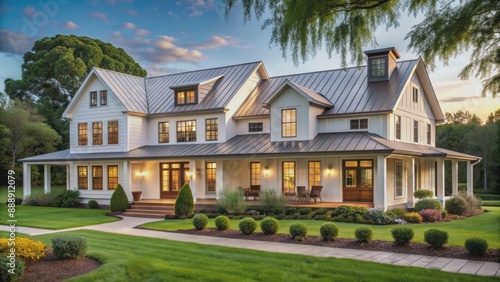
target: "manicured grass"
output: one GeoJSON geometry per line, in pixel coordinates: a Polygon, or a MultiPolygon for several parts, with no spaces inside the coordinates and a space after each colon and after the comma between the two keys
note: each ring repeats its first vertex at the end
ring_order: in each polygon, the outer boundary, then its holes
{"type": "MultiPolygon", "coordinates": [[[[426,230],[433,228],[440,229],[448,231],[449,236],[448,245],[459,246],[463,246],[465,239],[472,237],[479,237],[485,239],[488,243],[490,248],[500,249],[500,207],[488,207],[489,212],[476,216],[457,221],[431,224],[409,224],[408,226],[412,228],[415,234],[413,241],[424,243],[423,235],[426,230]]],[[[354,230],[359,227],[364,226],[371,226],[374,230],[374,240],[382,240],[393,241],[390,230],[399,225],[370,225],[339,222],[335,222],[339,228],[339,238],[354,238],[354,230]]],[[[172,231],[182,229],[193,229],[191,220],[162,220],[164,221],[153,222],[143,225],[144,227],[157,230],[168,230],[172,231]]],[[[288,229],[291,224],[299,221],[305,223],[308,227],[309,235],[320,235],[318,228],[327,221],[307,220],[280,220],[280,229],[278,233],[288,234],[288,229]]],[[[231,220],[231,229],[238,230],[238,226],[239,220],[231,220]]],[[[215,228],[214,219],[209,219],[208,228],[215,228]]],[[[260,232],[259,226],[255,232],[260,232]]]]}
{"type": "Polygon", "coordinates": [[[482,206],[485,207],[500,207],[500,201],[482,201],[482,206]]]}
{"type": "MultiPolygon", "coordinates": [[[[15,219],[17,219],[16,226],[23,226],[50,229],[63,229],[97,224],[117,221],[118,219],[114,217],[106,216],[107,210],[95,210],[79,208],[61,208],[49,207],[27,206],[16,206],[15,219]]],[[[4,204],[0,204],[0,224],[7,224],[7,206],[4,204]]]]}
{"type": "MultiPolygon", "coordinates": [[[[7,201],[8,195],[8,191],[7,186],[0,186],[0,203],[4,203],[7,201]]],[[[17,198],[23,198],[23,187],[21,186],[16,186],[15,194],[17,198]]],[[[31,194],[32,195],[38,194],[40,193],[44,193],[44,191],[43,187],[32,187],[31,194]]],[[[57,192],[67,189],[66,188],[65,186],[64,186],[52,186],[50,191],[57,192]]]]}
{"type": "Polygon", "coordinates": [[[77,235],[86,238],[88,246],[88,255],[97,259],[104,263],[101,267],[90,273],[70,280],[73,281],[232,281],[377,281],[479,281],[483,282],[498,281],[498,278],[451,273],[422,268],[397,266],[345,259],[327,258],[321,258],[299,255],[272,253],[224,247],[212,246],[155,239],[82,230],[37,236],[48,245],[54,236],[65,235],[77,235]]]}

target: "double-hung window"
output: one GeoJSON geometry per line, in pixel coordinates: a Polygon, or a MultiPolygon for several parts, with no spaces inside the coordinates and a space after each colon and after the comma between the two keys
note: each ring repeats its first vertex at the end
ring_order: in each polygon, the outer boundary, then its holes
{"type": "Polygon", "coordinates": [[[191,120],[187,121],[178,121],[177,124],[177,142],[196,142],[196,120],[191,120]]]}
{"type": "Polygon", "coordinates": [[[297,134],[296,129],[297,131],[296,124],[296,109],[283,109],[282,112],[282,137],[296,137],[297,134]]]}

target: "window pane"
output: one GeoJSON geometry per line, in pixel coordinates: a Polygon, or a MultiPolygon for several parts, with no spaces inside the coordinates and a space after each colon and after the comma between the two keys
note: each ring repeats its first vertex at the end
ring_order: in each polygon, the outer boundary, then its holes
{"type": "Polygon", "coordinates": [[[418,121],[414,121],[414,139],[413,141],[417,143],[418,143],[419,139],[418,132],[419,134],[419,123],[418,121]]]}
{"type": "Polygon", "coordinates": [[[386,74],[386,62],[385,58],[375,58],[370,60],[370,77],[375,78],[380,77],[384,77],[386,74]]]}
{"type": "Polygon", "coordinates": [[[102,190],[103,188],[103,183],[102,166],[92,166],[92,170],[93,186],[93,190],[102,190]]]}
{"type": "Polygon", "coordinates": [[[195,103],[195,91],[187,91],[186,94],[186,104],[191,104],[195,103]]]}
{"type": "Polygon", "coordinates": [[[195,142],[196,140],[196,123],[195,119],[190,121],[178,121],[177,124],[177,142],[195,142]]]}
{"type": "Polygon", "coordinates": [[[364,161],[360,161],[360,166],[363,167],[372,167],[372,163],[374,163],[370,160],[362,160],[364,161]]]}
{"type": "Polygon", "coordinates": [[[161,143],[168,143],[169,141],[169,122],[159,122],[158,125],[158,142],[161,143]]]}
{"type": "Polygon", "coordinates": [[[250,185],[260,185],[261,166],[261,164],[257,162],[253,162],[251,163],[250,164],[250,185]]]}
{"type": "Polygon", "coordinates": [[[103,144],[102,135],[102,122],[94,122],[93,125],[93,145],[101,145],[103,144]]]}
{"type": "Polygon", "coordinates": [[[78,166],[78,189],[88,189],[88,180],[87,167],[85,166],[78,166]]]}
{"type": "Polygon", "coordinates": [[[263,130],[263,123],[249,123],[249,132],[262,132],[263,130]]]}
{"type": "Polygon", "coordinates": [[[79,123],[78,126],[78,142],[79,146],[84,146],[88,145],[88,130],[87,123],[79,123]]]}
{"type": "Polygon", "coordinates": [[[116,189],[116,188],[118,184],[118,166],[114,165],[110,166],[108,166],[108,190],[111,190],[116,189]]]}
{"type": "Polygon", "coordinates": [[[362,169],[360,170],[361,182],[361,187],[371,188],[373,185],[372,169],[362,169]]]}
{"type": "Polygon", "coordinates": [[[368,129],[368,119],[360,119],[360,124],[359,128],[362,129],[368,129]]]}
{"type": "Polygon", "coordinates": [[[207,162],[206,165],[206,191],[209,192],[215,192],[216,190],[216,163],[214,162],[207,162]]]}
{"type": "Polygon", "coordinates": [[[118,141],[118,121],[111,121],[109,122],[108,123],[108,144],[116,144],[120,143],[118,141]]]}
{"type": "Polygon", "coordinates": [[[206,122],[206,140],[209,141],[214,141],[218,140],[218,119],[216,118],[212,119],[207,119],[206,122]]]}
{"type": "Polygon", "coordinates": [[[396,116],[395,129],[395,134],[396,139],[400,140],[401,138],[401,116],[396,116]]]}
{"type": "Polygon", "coordinates": [[[403,196],[403,166],[402,162],[396,162],[395,165],[395,196],[398,197],[399,197],[403,196]]]}
{"type": "Polygon", "coordinates": [[[313,186],[317,186],[321,185],[321,162],[317,161],[310,161],[308,165],[308,187],[310,188],[313,186]]]}
{"type": "Polygon", "coordinates": [[[358,161],[345,161],[345,166],[348,167],[357,167],[358,165],[358,161]]]}
{"type": "Polygon", "coordinates": [[[108,91],[104,90],[100,92],[100,104],[103,105],[107,105],[107,92],[108,91]]]}
{"type": "Polygon", "coordinates": [[[353,130],[359,129],[359,120],[357,119],[353,120],[350,120],[350,129],[353,130]]]}
{"type": "Polygon", "coordinates": [[[346,169],[345,172],[345,187],[357,187],[357,181],[356,183],[357,178],[357,174],[356,176],[357,170],[355,169],[346,169]]]}
{"type": "Polygon", "coordinates": [[[283,177],[282,181],[283,185],[283,192],[285,193],[294,192],[295,190],[295,162],[294,162],[287,161],[283,162],[283,177]]]}
{"type": "Polygon", "coordinates": [[[181,91],[177,92],[176,93],[177,100],[176,98],[177,104],[182,105],[180,104],[185,104],[185,92],[181,91]]]}
{"type": "Polygon", "coordinates": [[[97,106],[97,92],[90,92],[90,106],[92,107],[97,106]]]}
{"type": "Polygon", "coordinates": [[[296,135],[296,109],[285,109],[287,110],[282,110],[282,137],[295,137],[296,135]]]}

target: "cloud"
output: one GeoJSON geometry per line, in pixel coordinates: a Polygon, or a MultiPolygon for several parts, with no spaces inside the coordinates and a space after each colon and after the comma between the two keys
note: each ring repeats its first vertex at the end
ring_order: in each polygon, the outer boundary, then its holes
{"type": "Polygon", "coordinates": [[[187,10],[189,14],[189,16],[194,17],[202,15],[202,14],[208,10],[213,8],[214,6],[214,1],[212,0],[187,0],[188,5],[187,10]]]}
{"type": "Polygon", "coordinates": [[[438,100],[442,103],[452,103],[463,102],[467,101],[485,99],[482,97],[473,96],[471,97],[449,97],[440,99],[438,100]]]}
{"type": "Polygon", "coordinates": [[[121,26],[127,29],[132,29],[132,30],[136,29],[136,25],[130,22],[126,22],[128,23],[125,23],[121,26]]]}
{"type": "Polygon", "coordinates": [[[213,36],[207,40],[201,43],[192,43],[188,45],[194,48],[203,50],[204,49],[216,49],[227,46],[238,47],[237,40],[229,36],[221,36],[215,35],[213,36]]]}
{"type": "Polygon", "coordinates": [[[105,0],[106,4],[110,5],[114,5],[120,3],[131,3],[134,1],[132,0],[106,0],[106,2],[105,0]]]}
{"type": "Polygon", "coordinates": [[[92,16],[90,17],[97,19],[98,19],[105,22],[105,21],[109,21],[109,19],[107,15],[102,13],[96,12],[89,15],[92,16]]]}
{"type": "Polygon", "coordinates": [[[33,5],[29,5],[25,7],[22,11],[22,15],[29,18],[32,18],[36,11],[33,5]]]}
{"type": "Polygon", "coordinates": [[[143,29],[138,28],[137,30],[136,28],[136,36],[143,36],[150,35],[151,33],[151,31],[143,29]]]}
{"type": "Polygon", "coordinates": [[[68,22],[63,23],[61,26],[62,29],[73,30],[78,29],[79,27],[78,25],[71,21],[66,21],[68,22]]]}
{"type": "Polygon", "coordinates": [[[175,67],[173,67],[166,65],[152,64],[154,65],[148,65],[146,68],[148,75],[148,77],[152,77],[177,73],[184,72],[188,70],[186,69],[175,67]]]}
{"type": "Polygon", "coordinates": [[[22,33],[13,32],[5,29],[0,29],[0,37],[3,40],[0,40],[0,52],[9,54],[18,55],[24,54],[26,52],[30,51],[34,43],[34,39],[22,33]]]}

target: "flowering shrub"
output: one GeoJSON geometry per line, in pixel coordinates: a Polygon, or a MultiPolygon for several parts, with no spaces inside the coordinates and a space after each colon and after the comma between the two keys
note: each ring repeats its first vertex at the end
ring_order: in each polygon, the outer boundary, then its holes
{"type": "Polygon", "coordinates": [[[439,211],[434,209],[426,209],[419,212],[419,213],[422,217],[423,221],[428,222],[438,222],[442,221],[442,212],[439,211]]]}
{"type": "Polygon", "coordinates": [[[407,222],[410,223],[421,223],[423,219],[422,218],[422,217],[419,213],[415,212],[410,212],[405,214],[403,219],[407,222]]]}
{"type": "MultiPolygon", "coordinates": [[[[28,260],[35,261],[40,259],[44,256],[45,252],[45,247],[44,243],[40,241],[36,241],[26,238],[20,237],[16,237],[15,244],[16,252],[16,256],[22,260],[28,260]]],[[[5,254],[15,246],[8,246],[9,242],[8,238],[0,238],[0,253],[5,254]]]]}

